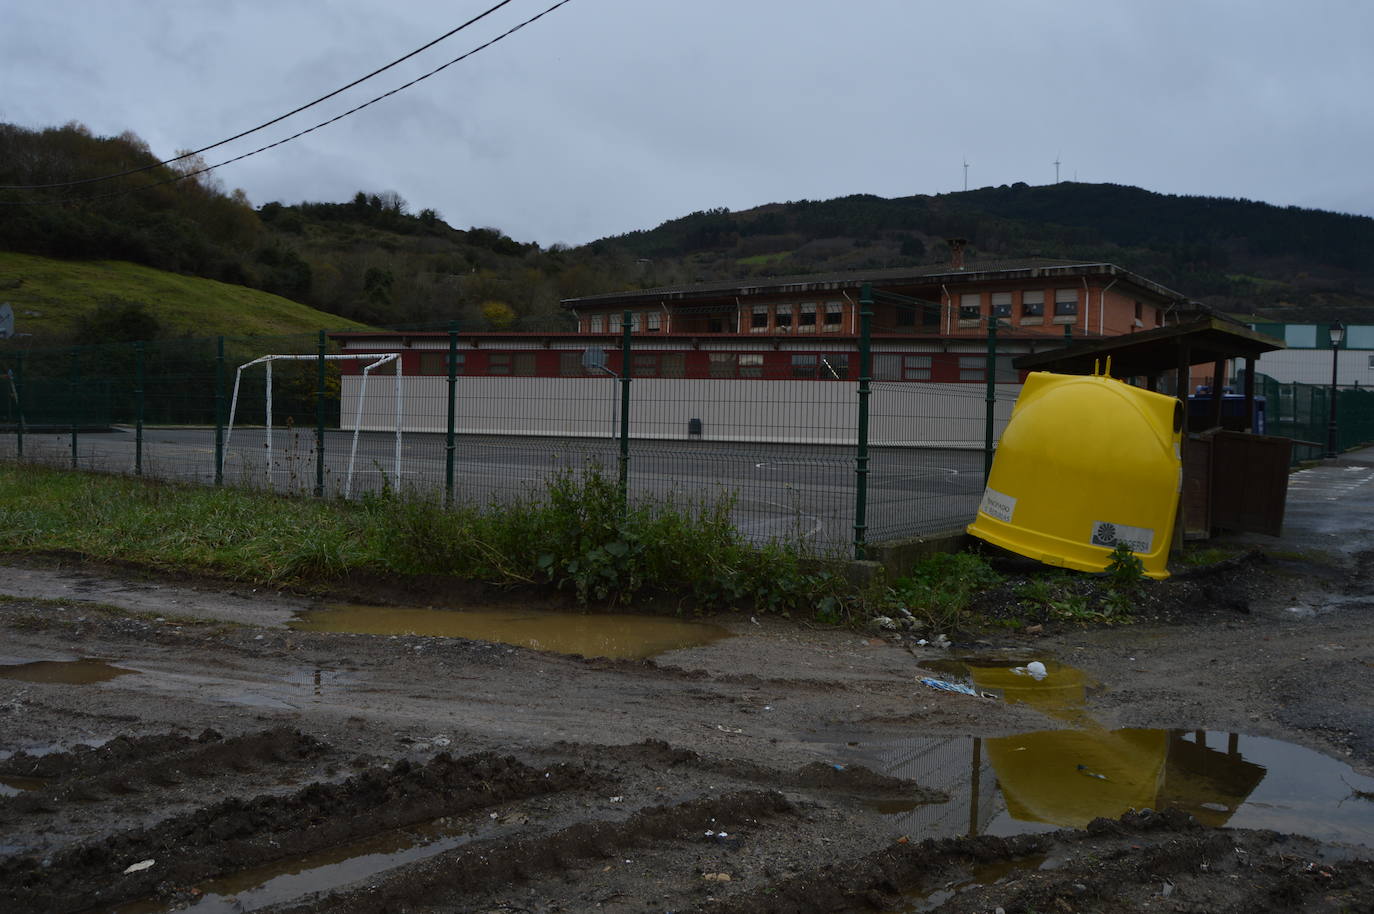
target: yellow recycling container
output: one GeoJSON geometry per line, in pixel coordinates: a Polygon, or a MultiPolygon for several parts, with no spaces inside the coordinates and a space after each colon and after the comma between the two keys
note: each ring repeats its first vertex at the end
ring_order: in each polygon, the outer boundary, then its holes
{"type": "Polygon", "coordinates": [[[967,532],[990,543],[1047,564],[1090,572],[1105,571],[1113,548],[1124,543],[1141,560],[1146,575],[1159,580],[1169,575],[1166,567],[1181,488],[1182,406],[1176,399],[1129,385],[1104,375],[1074,376],[1033,371],[1027,378],[998,447],[978,514],[967,532]]]}

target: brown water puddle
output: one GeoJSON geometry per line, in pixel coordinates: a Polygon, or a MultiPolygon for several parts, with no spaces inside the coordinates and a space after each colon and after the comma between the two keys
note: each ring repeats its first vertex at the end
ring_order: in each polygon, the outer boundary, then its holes
{"type": "Polygon", "coordinates": [[[23,792],[40,789],[47,783],[46,779],[6,775],[0,775],[0,797],[16,796],[23,792]]]}
{"type": "Polygon", "coordinates": [[[936,910],[960,891],[978,885],[991,885],[1016,872],[1028,872],[1038,870],[1046,859],[1046,855],[1033,855],[1022,859],[989,862],[972,867],[967,878],[952,882],[940,889],[930,892],[913,893],[908,896],[908,902],[903,906],[895,909],[891,914],[921,914],[936,910]]]}
{"type": "Polygon", "coordinates": [[[471,823],[459,823],[449,819],[442,819],[409,829],[377,835],[354,843],[241,871],[195,886],[195,900],[170,902],[144,900],[121,905],[110,910],[110,914],[160,914],[173,910],[190,910],[202,914],[230,914],[288,902],[316,892],[327,892],[387,870],[439,854],[472,840],[477,835],[471,823]]]}
{"type": "Polygon", "coordinates": [[[625,659],[643,659],[674,650],[706,645],[730,636],[728,629],[712,624],[662,617],[627,614],[578,614],[515,610],[449,610],[341,605],[302,613],[288,625],[301,631],[454,637],[496,642],[558,653],[625,659]]]}
{"type": "Polygon", "coordinates": [[[36,683],[54,684],[87,685],[108,681],[123,675],[136,675],[137,671],[114,666],[105,661],[87,658],[69,661],[42,661],[0,666],[0,678],[36,683]]]}

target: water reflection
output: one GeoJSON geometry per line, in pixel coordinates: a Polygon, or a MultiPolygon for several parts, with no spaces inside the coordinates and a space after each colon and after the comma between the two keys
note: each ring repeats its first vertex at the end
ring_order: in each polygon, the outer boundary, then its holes
{"type": "Polygon", "coordinates": [[[1086,714],[1086,699],[1098,686],[1078,669],[1046,660],[1046,676],[1039,681],[1017,669],[1022,665],[1009,657],[930,661],[922,666],[947,677],[960,676],[981,692],[993,692],[1006,701],[1026,703],[1072,726],[995,738],[915,739],[865,748],[854,756],[880,771],[949,793],[950,803],[920,807],[892,816],[896,832],[922,838],[985,833],[1007,835],[1066,827],[1082,828],[1096,817],[1117,818],[1131,809],[1174,807],[1189,813],[1206,825],[1272,829],[1307,835],[1321,840],[1374,846],[1374,804],[1362,796],[1374,792],[1374,780],[1360,775],[1343,763],[1298,746],[1271,739],[1200,730],[1127,728],[1107,730],[1086,714]]]}

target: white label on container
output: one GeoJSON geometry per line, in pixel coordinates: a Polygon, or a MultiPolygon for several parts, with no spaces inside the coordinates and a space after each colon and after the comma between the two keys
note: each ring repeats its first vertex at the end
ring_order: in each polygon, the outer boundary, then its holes
{"type": "Polygon", "coordinates": [[[1104,521],[1093,521],[1090,544],[1112,549],[1121,544],[1126,545],[1132,552],[1146,554],[1151,553],[1155,531],[1150,528],[1143,528],[1117,524],[1104,521]]]}
{"type": "Polygon", "coordinates": [[[983,496],[979,510],[991,518],[1011,524],[1017,501],[1015,497],[987,488],[983,496]]]}

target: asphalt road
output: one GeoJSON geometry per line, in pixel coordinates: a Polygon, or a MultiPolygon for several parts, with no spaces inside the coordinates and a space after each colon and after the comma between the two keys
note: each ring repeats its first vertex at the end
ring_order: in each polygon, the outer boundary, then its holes
{"type": "MultiPolygon", "coordinates": [[[[856,474],[853,449],[832,446],[633,439],[630,443],[629,486],[633,498],[673,498],[689,502],[729,495],[735,499],[733,515],[740,529],[758,541],[799,536],[818,547],[839,547],[853,540],[856,474]]],[[[867,541],[876,542],[957,529],[972,519],[982,490],[982,451],[972,450],[882,447],[871,449],[867,509],[867,541]]],[[[612,475],[618,471],[619,444],[612,439],[458,436],[454,456],[454,490],[456,499],[478,503],[509,501],[538,489],[552,472],[596,464],[612,475]]],[[[446,454],[443,434],[412,433],[402,436],[398,477],[395,438],[390,433],[362,432],[356,438],[348,431],[327,431],[325,437],[325,489],[330,495],[356,495],[392,486],[441,496],[445,486],[446,454]]],[[[234,429],[225,449],[223,482],[303,494],[313,491],[317,471],[313,431],[276,429],[269,450],[263,429],[234,429]]],[[[202,428],[147,428],[142,443],[142,473],[153,477],[209,484],[214,483],[214,429],[202,428]]],[[[136,464],[136,437],[131,428],[77,435],[76,466],[94,471],[134,473],[136,464]]],[[[60,465],[72,463],[71,435],[29,432],[23,439],[24,458],[60,465]]],[[[0,456],[15,456],[15,437],[0,436],[0,456]]]]}

